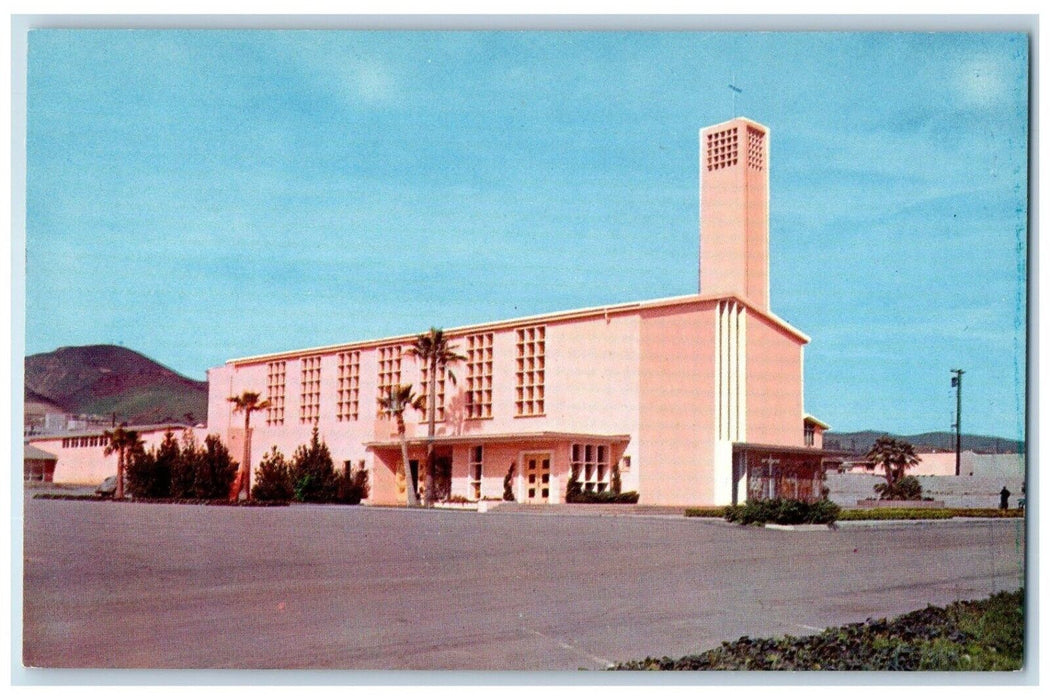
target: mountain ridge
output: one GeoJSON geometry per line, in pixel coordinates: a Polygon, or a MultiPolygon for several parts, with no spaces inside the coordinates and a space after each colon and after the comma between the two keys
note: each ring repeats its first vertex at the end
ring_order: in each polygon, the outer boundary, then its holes
{"type": "Polygon", "coordinates": [[[42,399],[58,406],[69,413],[108,416],[116,413],[116,421],[137,424],[170,421],[205,422],[207,414],[207,382],[190,379],[134,350],[114,345],[62,346],[51,352],[30,355],[25,358],[25,388],[27,401],[42,399]]]}

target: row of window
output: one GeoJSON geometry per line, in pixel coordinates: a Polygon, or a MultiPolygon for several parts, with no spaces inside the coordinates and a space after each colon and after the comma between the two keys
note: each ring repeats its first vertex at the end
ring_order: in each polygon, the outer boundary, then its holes
{"type": "Polygon", "coordinates": [[[108,443],[104,436],[100,435],[85,436],[62,438],[62,448],[102,447],[105,447],[108,443]]]}
{"type": "MultiPolygon", "coordinates": [[[[546,327],[542,326],[517,329],[515,337],[516,368],[515,375],[515,415],[521,417],[540,416],[545,414],[546,327]]],[[[492,418],[493,375],[493,333],[482,333],[465,337],[465,412],[468,419],[492,418]]],[[[336,416],[338,421],[357,421],[360,414],[360,351],[339,352],[336,397],[336,416]]],[[[300,358],[300,423],[314,423],[319,420],[321,408],[321,355],[300,358]]],[[[284,425],[287,363],[282,360],[267,363],[267,425],[284,425]]],[[[377,349],[376,395],[384,396],[402,383],[403,346],[387,346],[377,349]]],[[[446,376],[439,376],[436,382],[436,419],[445,421],[446,376]]],[[[431,390],[429,367],[423,366],[421,393],[425,400],[431,390]]]]}

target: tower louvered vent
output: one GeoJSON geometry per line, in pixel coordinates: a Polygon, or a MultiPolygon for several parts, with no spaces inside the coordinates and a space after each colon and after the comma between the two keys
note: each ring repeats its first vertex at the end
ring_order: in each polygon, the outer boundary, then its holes
{"type": "Polygon", "coordinates": [[[764,159],[764,147],[763,149],[764,134],[759,130],[749,127],[747,130],[748,137],[747,152],[747,164],[749,168],[760,171],[764,170],[765,166],[764,159]]]}
{"type": "Polygon", "coordinates": [[[706,167],[708,171],[716,170],[736,165],[738,160],[738,131],[734,128],[707,134],[707,147],[706,151],[707,157],[706,167]]]}

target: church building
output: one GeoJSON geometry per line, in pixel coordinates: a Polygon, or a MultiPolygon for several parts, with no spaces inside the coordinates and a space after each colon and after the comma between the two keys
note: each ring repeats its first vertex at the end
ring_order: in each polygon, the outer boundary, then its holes
{"type": "MultiPolygon", "coordinates": [[[[803,349],[809,337],[771,313],[769,301],[769,129],[746,118],[737,118],[700,131],[700,253],[698,294],[573,310],[443,329],[452,346],[467,359],[450,367],[458,381],[436,377],[437,427],[434,443],[439,479],[435,495],[476,500],[502,498],[505,477],[513,465],[512,489],[518,503],[564,503],[569,474],[574,468],[585,491],[608,491],[617,466],[624,491],[639,491],[641,505],[723,505],[758,497],[782,496],[812,500],[820,498],[822,435],[827,426],[805,413],[803,397],[803,349]]],[[[378,414],[378,398],[397,385],[411,383],[419,394],[431,390],[426,370],[407,352],[415,334],[234,359],[209,371],[208,432],[220,435],[234,456],[242,454],[244,420],[227,398],[251,390],[269,400],[269,408],[252,416],[252,472],[272,445],[288,456],[308,440],[315,425],[339,467],[365,468],[370,474],[370,504],[404,504],[405,478],[397,479],[402,449],[393,417],[378,414]]],[[[427,416],[409,409],[405,413],[411,474],[414,481],[427,450],[427,416]]]]}

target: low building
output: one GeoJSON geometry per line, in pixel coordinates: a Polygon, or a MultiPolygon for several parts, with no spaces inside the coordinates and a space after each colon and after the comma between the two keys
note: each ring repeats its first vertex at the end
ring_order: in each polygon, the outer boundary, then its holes
{"type": "MultiPolygon", "coordinates": [[[[56,462],[52,469],[52,482],[73,485],[97,485],[110,476],[116,475],[118,456],[114,453],[106,455],[105,450],[108,443],[105,433],[107,429],[99,429],[51,435],[40,435],[30,438],[26,447],[27,456],[30,449],[45,451],[53,456],[56,462]]],[[[202,442],[207,432],[204,428],[175,424],[125,426],[125,430],[136,431],[146,450],[153,449],[163,441],[165,434],[171,432],[179,439],[189,430],[197,442],[202,442]]]]}
{"type": "Polygon", "coordinates": [[[24,449],[24,481],[52,482],[57,460],[57,456],[26,443],[24,449]]]}

